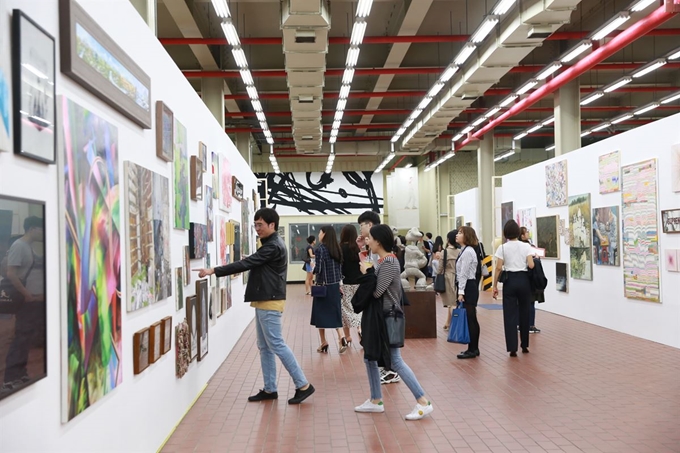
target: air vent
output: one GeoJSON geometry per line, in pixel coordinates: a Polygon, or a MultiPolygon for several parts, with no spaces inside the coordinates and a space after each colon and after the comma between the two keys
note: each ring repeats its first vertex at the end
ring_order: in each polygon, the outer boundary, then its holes
{"type": "Polygon", "coordinates": [[[295,43],[316,43],[316,32],[311,30],[295,30],[295,43]]]}
{"type": "Polygon", "coordinates": [[[548,37],[552,34],[552,26],[533,26],[529,31],[527,35],[527,39],[544,39],[548,37]]]}

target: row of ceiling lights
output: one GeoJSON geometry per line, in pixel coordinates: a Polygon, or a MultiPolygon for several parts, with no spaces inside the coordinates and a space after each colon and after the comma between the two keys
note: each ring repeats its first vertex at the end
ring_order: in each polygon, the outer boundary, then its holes
{"type": "MultiPolygon", "coordinates": [[[[632,12],[639,12],[653,4],[657,0],[636,0],[627,10],[617,14],[591,34],[589,38],[583,40],[566,52],[556,61],[549,64],[534,77],[528,81],[498,104],[476,119],[470,124],[461,130],[452,140],[452,150],[427,166],[425,171],[431,170],[455,155],[454,147],[456,142],[471,132],[486,121],[490,119],[501,110],[508,107],[517,100],[520,96],[525,94],[562,67],[563,65],[571,62],[592,47],[594,41],[602,40],[625,22],[629,20],[632,12]]],[[[539,128],[552,122],[555,118],[550,118],[535,126],[539,128]]],[[[419,128],[415,128],[406,138],[404,143],[414,136],[419,128]]],[[[506,1],[500,1],[493,11],[495,15],[495,10],[506,1]]],[[[467,59],[472,52],[468,52],[463,61],[467,59]]],[[[478,30],[485,26],[483,22],[478,30]]],[[[510,5],[508,9],[514,2],[507,1],[510,5]]],[[[466,49],[464,47],[461,53],[466,49]]]]}

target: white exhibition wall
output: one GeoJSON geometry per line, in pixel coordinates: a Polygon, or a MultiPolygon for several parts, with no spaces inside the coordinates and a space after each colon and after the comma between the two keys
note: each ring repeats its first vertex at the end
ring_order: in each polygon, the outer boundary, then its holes
{"type": "Polygon", "coordinates": [[[409,168],[398,168],[386,177],[387,183],[387,195],[388,201],[387,205],[390,225],[399,229],[409,229],[420,225],[420,215],[418,191],[418,167],[411,167],[409,168]]]}
{"type": "Polygon", "coordinates": [[[454,195],[455,213],[455,218],[463,216],[463,225],[470,223],[473,228],[477,231],[478,235],[480,235],[480,225],[478,207],[478,196],[479,188],[474,188],[458,194],[454,195]]]}
{"type": "MultiPolygon", "coordinates": [[[[680,249],[680,234],[666,234],[662,232],[660,211],[680,208],[680,192],[674,193],[671,186],[671,146],[680,143],[680,113],[566,154],[507,175],[503,177],[502,202],[514,202],[515,213],[518,208],[536,207],[536,217],[557,215],[568,225],[568,206],[546,208],[546,165],[563,160],[568,162],[568,196],[590,193],[592,208],[622,205],[622,192],[599,194],[598,156],[620,150],[620,162],[622,166],[657,158],[657,187],[659,255],[661,290],[661,304],[624,298],[623,266],[605,266],[593,264],[593,280],[589,281],[569,279],[569,293],[557,292],[555,285],[555,260],[543,259],[543,265],[549,284],[546,293],[546,302],[539,305],[541,309],[675,347],[680,349],[680,273],[667,272],[663,253],[667,249],[680,249]]],[[[569,246],[560,238],[560,262],[569,263],[569,246]]],[[[623,242],[621,218],[618,228],[623,242]]]]}
{"type": "MultiPolygon", "coordinates": [[[[0,401],[0,448],[1,452],[148,452],[157,450],[225,359],[255,314],[244,302],[242,279],[233,280],[232,287],[234,305],[209,330],[209,354],[199,363],[194,360],[184,378],[178,379],[175,374],[174,331],[171,350],[139,375],[133,375],[133,333],[167,316],[173,316],[173,327],[185,317],[184,311],[175,312],[175,296],[134,312],[126,313],[127,228],[121,228],[122,348],[122,384],[68,423],[61,423],[62,367],[60,305],[61,284],[58,271],[61,267],[59,223],[57,165],[48,165],[0,151],[0,194],[43,201],[46,205],[46,266],[54,271],[47,274],[47,378],[0,401]]],[[[111,37],[151,78],[151,99],[165,102],[188,131],[189,155],[197,155],[199,140],[207,144],[208,152],[216,151],[229,157],[232,172],[244,185],[246,196],[256,188],[255,177],[225,133],[128,0],[79,0],[80,4],[111,37]]],[[[57,71],[56,93],[69,98],[117,127],[119,148],[119,179],[121,190],[124,186],[123,162],[129,160],[167,177],[172,187],[172,165],[156,158],[156,129],[143,130],[72,80],[57,71]]],[[[0,4],[1,55],[9,54],[10,19],[12,8],[20,8],[57,39],[57,63],[59,59],[59,29],[58,2],[39,0],[2,0],[0,4]]],[[[173,269],[182,266],[184,245],[188,245],[188,231],[171,229],[171,261],[173,269]]],[[[205,203],[191,201],[190,216],[192,222],[206,223],[205,203]]],[[[192,273],[192,283],[184,289],[184,296],[193,295],[197,273],[192,273]]],[[[235,203],[228,218],[240,220],[240,204],[235,203]]],[[[204,185],[213,185],[209,173],[204,173],[204,185]]],[[[203,260],[194,260],[191,267],[204,267],[203,260]]],[[[124,190],[121,196],[121,209],[127,205],[124,190]]],[[[214,258],[214,243],[208,243],[209,249],[214,258]]],[[[172,206],[175,193],[171,190],[170,201],[172,206]]],[[[215,203],[216,214],[227,215],[219,211],[215,203]]]]}

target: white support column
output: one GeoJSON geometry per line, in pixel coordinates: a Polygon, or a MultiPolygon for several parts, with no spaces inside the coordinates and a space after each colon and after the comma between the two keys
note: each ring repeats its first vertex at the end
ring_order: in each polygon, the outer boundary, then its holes
{"type": "Polygon", "coordinates": [[[492,250],[493,236],[493,201],[494,151],[495,150],[493,133],[488,133],[479,141],[478,156],[478,205],[479,219],[482,225],[473,225],[481,242],[485,245],[485,250],[492,250]]]}
{"type": "Polygon", "coordinates": [[[581,121],[580,98],[580,87],[579,80],[575,79],[562,87],[555,94],[554,100],[555,156],[562,155],[580,148],[581,146],[581,121]]]}
{"type": "Polygon", "coordinates": [[[156,36],[157,34],[157,0],[129,0],[156,36]]]}
{"type": "Polygon", "coordinates": [[[224,85],[223,79],[219,78],[201,78],[201,98],[216,119],[219,125],[224,129],[225,123],[224,85]]]}
{"type": "Polygon", "coordinates": [[[247,163],[248,165],[252,167],[251,139],[251,134],[248,132],[240,132],[235,134],[235,144],[239,152],[247,163]]]}

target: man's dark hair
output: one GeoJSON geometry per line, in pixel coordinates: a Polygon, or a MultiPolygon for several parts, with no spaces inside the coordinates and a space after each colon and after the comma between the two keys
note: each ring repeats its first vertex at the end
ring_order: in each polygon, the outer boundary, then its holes
{"type": "Polygon", "coordinates": [[[381,221],[379,216],[376,212],[372,211],[364,211],[358,218],[358,223],[360,224],[365,222],[369,222],[373,224],[374,225],[380,225],[381,221]]]}
{"type": "Polygon", "coordinates": [[[503,234],[506,239],[511,240],[518,239],[520,235],[520,228],[516,221],[511,219],[505,223],[503,230],[503,234]]]}
{"type": "Polygon", "coordinates": [[[426,236],[428,239],[432,239],[432,235],[433,236],[431,232],[427,232],[426,235],[426,236]]]}
{"type": "Polygon", "coordinates": [[[275,209],[269,208],[261,208],[255,212],[254,217],[254,221],[261,220],[268,224],[275,223],[275,229],[278,230],[279,224],[279,216],[275,209]]]}
{"type": "Polygon", "coordinates": [[[329,225],[326,225],[321,227],[320,231],[323,231],[324,235],[323,239],[320,242],[328,249],[330,257],[339,263],[342,263],[343,259],[342,251],[339,245],[337,238],[336,232],[333,226],[329,225]]]}
{"type": "Polygon", "coordinates": [[[308,244],[312,245],[311,244],[316,240],[316,237],[314,235],[310,235],[307,239],[308,244]]]}
{"type": "Polygon", "coordinates": [[[33,228],[43,228],[44,226],[43,219],[39,217],[35,216],[28,216],[24,221],[24,229],[25,233],[27,233],[33,228]]]}
{"type": "Polygon", "coordinates": [[[384,250],[388,252],[392,251],[394,243],[394,236],[392,231],[390,227],[386,225],[376,225],[370,228],[370,236],[381,245],[384,250]]]}
{"type": "Polygon", "coordinates": [[[447,233],[447,243],[455,247],[457,243],[456,241],[456,237],[458,232],[458,230],[453,230],[447,233]]]}

